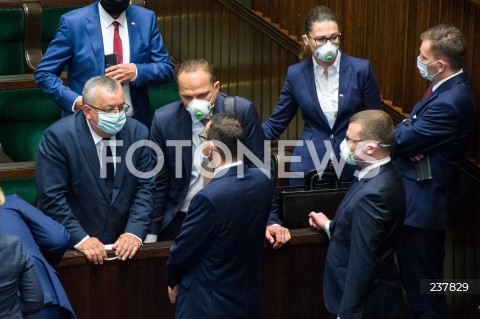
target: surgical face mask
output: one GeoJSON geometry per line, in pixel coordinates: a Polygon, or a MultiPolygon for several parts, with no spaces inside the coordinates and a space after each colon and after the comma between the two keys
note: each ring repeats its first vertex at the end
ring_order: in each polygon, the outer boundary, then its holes
{"type": "Polygon", "coordinates": [[[435,73],[434,75],[430,75],[428,72],[428,66],[429,66],[435,63],[439,62],[439,60],[435,61],[431,63],[427,64],[424,62],[418,57],[417,58],[417,67],[421,76],[425,79],[429,81],[432,81],[434,77],[440,73],[440,72],[435,73]]]}
{"type": "Polygon", "coordinates": [[[329,62],[333,61],[336,57],[338,53],[338,45],[333,44],[328,40],[326,43],[316,48],[314,52],[315,57],[324,62],[329,62]]]}
{"type": "Polygon", "coordinates": [[[212,98],[208,101],[204,100],[196,99],[191,100],[189,104],[187,105],[187,109],[190,114],[192,118],[192,119],[201,120],[209,117],[213,110],[213,107],[211,103],[214,95],[214,93],[212,93],[212,98]]]}
{"type": "Polygon", "coordinates": [[[98,117],[98,123],[96,126],[105,133],[114,135],[118,133],[123,127],[126,121],[126,116],[124,111],[116,113],[109,113],[97,111],[98,117]]]}
{"type": "Polygon", "coordinates": [[[114,16],[118,16],[128,8],[130,1],[131,0],[101,0],[100,4],[101,4],[104,9],[109,15],[114,16]]]}

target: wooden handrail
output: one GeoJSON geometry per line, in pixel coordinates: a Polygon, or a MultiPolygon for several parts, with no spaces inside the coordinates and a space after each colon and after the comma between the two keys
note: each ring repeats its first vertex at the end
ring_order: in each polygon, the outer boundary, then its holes
{"type": "Polygon", "coordinates": [[[29,161],[27,162],[22,162],[4,163],[0,164],[0,179],[5,179],[26,178],[31,178],[35,176],[35,161],[29,161]]]}
{"type": "Polygon", "coordinates": [[[251,10],[237,0],[219,0],[224,6],[234,12],[260,30],[264,34],[268,36],[278,43],[282,45],[286,49],[295,55],[298,55],[302,49],[299,43],[295,41],[286,35],[279,29],[274,27],[274,26],[258,16],[251,10]]]}
{"type": "MultiPolygon", "coordinates": [[[[17,75],[10,75],[0,76],[0,91],[6,90],[25,89],[34,88],[38,88],[38,84],[35,82],[33,74],[19,74],[17,75]]],[[[61,73],[61,77],[66,86],[67,83],[67,76],[66,72],[61,73]]]]}
{"type": "Polygon", "coordinates": [[[39,63],[42,58],[41,42],[42,30],[42,8],[39,1],[33,2],[24,2],[22,5],[24,12],[25,19],[24,48],[24,56],[25,72],[30,69],[30,72],[34,72],[39,63]]]}

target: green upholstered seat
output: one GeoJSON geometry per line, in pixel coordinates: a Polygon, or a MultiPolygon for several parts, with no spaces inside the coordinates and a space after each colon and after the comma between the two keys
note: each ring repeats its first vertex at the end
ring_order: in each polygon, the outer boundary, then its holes
{"type": "Polygon", "coordinates": [[[24,30],[24,14],[22,9],[5,9],[0,11],[0,75],[6,75],[23,74],[24,72],[23,38],[24,30]]]}
{"type": "Polygon", "coordinates": [[[168,83],[152,86],[149,87],[150,109],[152,117],[155,110],[159,108],[172,102],[180,100],[180,97],[178,93],[178,87],[176,81],[173,81],[168,83]]]}
{"type": "Polygon", "coordinates": [[[50,43],[54,38],[60,22],[60,17],[64,14],[72,10],[79,8],[81,8],[77,6],[69,6],[65,7],[46,7],[42,9],[42,51],[44,54],[47,48],[50,43]]]}
{"type": "Polygon", "coordinates": [[[0,187],[2,187],[3,191],[6,195],[11,195],[16,194],[32,205],[36,206],[36,189],[34,177],[29,178],[25,178],[5,179],[0,179],[0,187]]]}
{"type": "Polygon", "coordinates": [[[45,129],[58,119],[60,118],[61,110],[51,98],[45,94],[38,88],[32,88],[28,89],[23,89],[0,91],[0,142],[5,153],[15,162],[34,161],[36,156],[39,141],[45,129]]]}

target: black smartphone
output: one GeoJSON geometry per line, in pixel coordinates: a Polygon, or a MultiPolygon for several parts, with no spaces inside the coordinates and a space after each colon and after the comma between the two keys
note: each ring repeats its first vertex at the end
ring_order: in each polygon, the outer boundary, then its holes
{"type": "Polygon", "coordinates": [[[117,54],[113,53],[111,54],[109,54],[105,55],[105,68],[108,68],[114,65],[117,65],[118,63],[118,59],[117,54]]]}

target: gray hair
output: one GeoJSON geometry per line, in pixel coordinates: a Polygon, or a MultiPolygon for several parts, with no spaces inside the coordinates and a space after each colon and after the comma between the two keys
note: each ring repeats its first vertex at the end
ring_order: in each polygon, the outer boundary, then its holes
{"type": "Polygon", "coordinates": [[[98,90],[102,88],[106,89],[109,92],[113,92],[113,93],[117,92],[121,85],[118,81],[111,77],[107,76],[96,76],[87,81],[83,89],[82,93],[83,103],[86,104],[95,104],[95,96],[98,90]]]}

